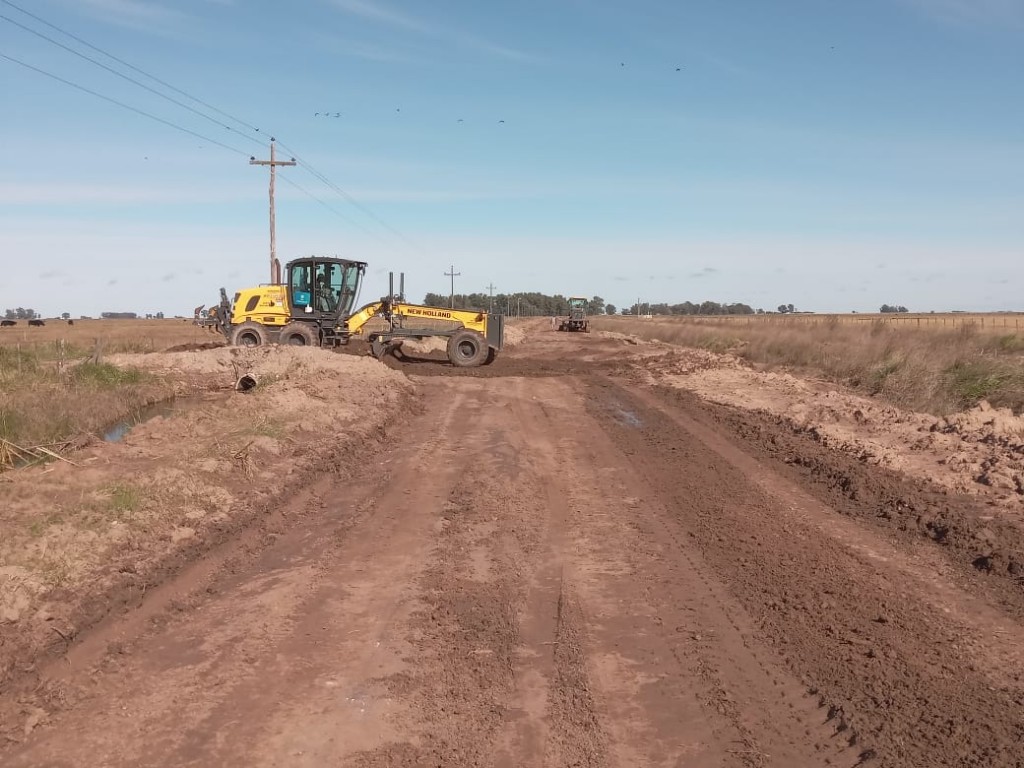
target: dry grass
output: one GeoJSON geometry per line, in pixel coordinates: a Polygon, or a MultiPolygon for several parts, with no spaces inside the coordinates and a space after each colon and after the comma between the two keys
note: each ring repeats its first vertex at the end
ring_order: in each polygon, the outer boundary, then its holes
{"type": "Polygon", "coordinates": [[[754,363],[790,368],[825,377],[914,410],[942,415],[969,407],[984,399],[997,406],[1024,412],[1024,333],[991,327],[991,321],[983,333],[981,323],[965,323],[955,328],[896,323],[876,318],[872,323],[847,322],[838,317],[784,322],[756,319],[748,323],[735,319],[649,318],[597,318],[595,327],[631,334],[642,338],[732,354],[754,363]]]}
{"type": "Polygon", "coordinates": [[[161,320],[75,320],[72,326],[58,320],[48,320],[46,326],[29,328],[24,320],[14,327],[0,328],[0,347],[14,347],[29,351],[63,343],[71,350],[94,349],[99,342],[106,354],[162,351],[179,345],[217,343],[223,342],[221,334],[195,326],[191,320],[165,319],[161,320]]]}
{"type": "Polygon", "coordinates": [[[164,380],[130,369],[119,368],[106,362],[90,360],[98,346],[102,354],[157,350],[186,344],[207,343],[218,338],[183,321],[77,321],[74,326],[52,323],[42,328],[4,328],[0,334],[0,447],[0,466],[12,464],[20,455],[11,445],[23,448],[42,446],[59,452],[68,441],[84,434],[94,433],[131,416],[146,406],[172,396],[174,388],[164,380]]]}

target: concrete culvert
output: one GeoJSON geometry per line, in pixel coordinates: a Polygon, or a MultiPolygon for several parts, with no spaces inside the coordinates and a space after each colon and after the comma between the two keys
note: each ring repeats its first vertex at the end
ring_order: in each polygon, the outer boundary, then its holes
{"type": "Polygon", "coordinates": [[[254,374],[245,374],[238,379],[235,386],[236,391],[243,392],[250,392],[257,386],[258,381],[254,374]]]}

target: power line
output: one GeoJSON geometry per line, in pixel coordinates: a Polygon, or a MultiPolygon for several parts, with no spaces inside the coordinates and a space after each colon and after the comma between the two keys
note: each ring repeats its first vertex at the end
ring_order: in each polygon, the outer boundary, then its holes
{"type": "Polygon", "coordinates": [[[4,59],[81,91],[175,129],[212,144],[244,156],[249,157],[250,153],[208,137],[185,127],[132,106],[73,82],[8,55],[0,53],[0,58],[4,59]]]}
{"type": "Polygon", "coordinates": [[[221,115],[250,130],[259,133],[260,129],[172,85],[157,77],[102,49],[8,0],[0,0],[0,1],[52,29],[99,53],[181,95],[221,115]]]}
{"type": "Polygon", "coordinates": [[[129,76],[50,37],[4,15],[0,13],[0,18],[32,34],[129,82],[139,87],[191,112],[252,142],[263,146],[263,142],[224,123],[212,117],[129,76]]]}
{"type": "MultiPolygon", "coordinates": [[[[114,61],[256,133],[264,135],[259,128],[175,86],[29,11],[10,0],[0,0],[4,4],[114,61]]],[[[418,251],[422,251],[420,246],[360,202],[353,196],[302,158],[282,141],[277,141],[279,145],[296,158],[300,166],[380,226],[418,251]]],[[[218,125],[262,145],[260,141],[218,121],[213,118],[75,50],[43,34],[5,16],[0,16],[9,22],[88,61],[218,125]]],[[[244,152],[191,131],[73,83],[10,57],[6,58],[85,92],[197,136],[207,141],[243,154],[244,152]]]]}
{"type": "Polygon", "coordinates": [[[380,218],[375,213],[358,202],[352,195],[336,184],[302,158],[282,141],[278,141],[279,145],[287,151],[298,161],[299,165],[309,172],[319,180],[337,193],[353,206],[358,209],[385,229],[417,250],[421,250],[419,246],[402,233],[380,218]]]}
{"type": "Polygon", "coordinates": [[[341,211],[307,189],[291,179],[286,175],[283,174],[278,178],[285,183],[293,187],[329,211],[361,231],[383,243],[388,244],[380,234],[380,233],[370,229],[360,222],[341,211]]]}

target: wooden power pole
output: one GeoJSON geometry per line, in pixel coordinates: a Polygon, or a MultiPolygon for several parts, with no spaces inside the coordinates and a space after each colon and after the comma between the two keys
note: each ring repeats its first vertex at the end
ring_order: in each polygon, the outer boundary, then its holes
{"type": "Polygon", "coordinates": [[[445,276],[451,277],[450,308],[454,309],[454,280],[456,276],[461,276],[461,273],[455,272],[454,265],[452,265],[449,272],[444,272],[445,276]]]}
{"type": "Polygon", "coordinates": [[[254,157],[250,157],[250,165],[269,166],[270,170],[269,193],[270,256],[270,279],[272,284],[280,283],[279,265],[276,255],[275,197],[275,189],[276,167],[281,166],[296,166],[295,158],[285,161],[277,160],[275,156],[275,139],[271,138],[269,160],[258,160],[254,157]]]}

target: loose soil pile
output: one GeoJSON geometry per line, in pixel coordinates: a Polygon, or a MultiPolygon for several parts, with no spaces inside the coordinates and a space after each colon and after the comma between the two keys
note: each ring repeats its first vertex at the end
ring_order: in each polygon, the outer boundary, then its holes
{"type": "Polygon", "coordinates": [[[660,352],[626,367],[629,378],[650,385],[690,390],[706,400],[768,414],[780,419],[796,431],[809,434],[827,446],[853,455],[864,461],[906,473],[955,491],[980,495],[1005,507],[1008,512],[1019,511],[1024,498],[1024,417],[1015,416],[1007,409],[995,409],[984,402],[970,411],[943,418],[902,410],[874,399],[852,393],[833,384],[777,372],[757,371],[731,356],[649,342],[639,342],[660,352]]]}
{"type": "Polygon", "coordinates": [[[173,381],[176,390],[221,391],[217,395],[195,398],[169,417],[157,417],[132,429],[121,443],[96,443],[70,456],[70,461],[9,472],[0,479],[4,503],[0,505],[0,609],[0,686],[12,679],[15,662],[46,649],[58,649],[118,603],[138,602],[149,584],[157,582],[183,562],[272,507],[282,493],[323,469],[360,456],[356,444],[383,436],[386,425],[406,412],[413,390],[406,377],[372,360],[337,355],[318,349],[277,347],[252,350],[227,348],[206,351],[116,356],[109,361],[157,373],[173,381]],[[260,383],[249,393],[233,392],[235,381],[248,372],[260,383]]]}

